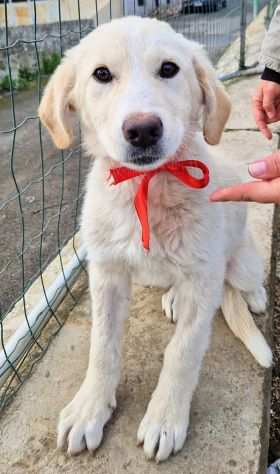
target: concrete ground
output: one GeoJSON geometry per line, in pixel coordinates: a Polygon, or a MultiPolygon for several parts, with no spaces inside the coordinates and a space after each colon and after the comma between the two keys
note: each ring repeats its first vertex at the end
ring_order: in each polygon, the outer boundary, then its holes
{"type": "MultiPolygon", "coordinates": [[[[1,315],[9,311],[17,299],[21,297],[23,285],[26,289],[33,279],[37,277],[39,267],[45,268],[47,264],[57,255],[59,245],[62,249],[65,242],[72,236],[76,226],[84,180],[90,160],[77,150],[72,154],[65,152],[63,156],[54,146],[46,130],[42,128],[42,156],[40,145],[40,138],[37,120],[31,119],[18,129],[15,138],[13,133],[0,134],[0,157],[1,161],[0,184],[0,223],[1,229],[0,252],[0,283],[1,315]],[[18,269],[22,269],[21,256],[22,250],[24,261],[24,272],[18,269]],[[15,142],[13,159],[11,154],[14,138],[15,142]],[[19,202],[16,183],[21,193],[19,202]],[[12,177],[11,168],[13,170],[17,184],[12,177]],[[21,204],[23,220],[21,220],[21,214],[19,204],[21,204]],[[81,173],[81,182],[79,183],[79,168],[81,173]],[[62,210],[61,217],[59,211],[60,205],[62,210]],[[44,169],[42,169],[42,161],[43,157],[44,169]]],[[[16,94],[15,98],[17,123],[21,123],[25,119],[36,115],[38,103],[37,92],[33,89],[16,94]]],[[[13,127],[10,100],[6,97],[0,98],[0,130],[9,130],[13,127]]]]}
{"type": "MultiPolygon", "coordinates": [[[[260,48],[265,35],[265,28],[264,28],[266,13],[266,8],[264,8],[256,18],[250,24],[247,29],[245,51],[246,62],[246,66],[252,66],[258,61],[258,57],[260,52],[260,48]]],[[[240,40],[238,37],[227,49],[225,53],[219,60],[217,66],[217,70],[219,75],[223,75],[227,73],[231,73],[238,70],[239,66],[240,48],[240,40]]]]}
{"type": "MultiPolygon", "coordinates": [[[[158,377],[162,362],[164,349],[173,331],[173,327],[161,313],[160,299],[161,291],[137,288],[135,290],[130,318],[125,331],[124,360],[121,383],[118,392],[118,409],[106,430],[103,444],[94,457],[86,453],[71,459],[66,454],[56,450],[56,423],[60,411],[76,392],[84,376],[87,364],[90,326],[90,307],[88,293],[84,293],[79,305],[71,312],[66,324],[34,371],[32,376],[18,393],[14,401],[3,415],[0,425],[0,474],[46,473],[147,474],[163,473],[176,474],[264,474],[266,470],[268,435],[270,372],[261,369],[240,342],[236,340],[219,314],[215,319],[211,345],[204,361],[198,386],[193,401],[189,436],[182,452],[161,465],[146,461],[142,449],[136,447],[136,432],[158,377]]],[[[276,147],[276,136],[272,142],[268,142],[254,129],[255,125],[249,113],[251,95],[257,83],[257,77],[232,82],[228,87],[233,103],[233,113],[221,145],[216,150],[224,160],[232,158],[243,173],[244,180],[248,178],[246,163],[262,157],[276,147]]],[[[268,278],[270,267],[271,233],[273,208],[269,205],[264,206],[250,204],[250,225],[266,264],[266,273],[268,278]]],[[[269,315],[257,317],[258,323],[269,337],[269,315]]]]}

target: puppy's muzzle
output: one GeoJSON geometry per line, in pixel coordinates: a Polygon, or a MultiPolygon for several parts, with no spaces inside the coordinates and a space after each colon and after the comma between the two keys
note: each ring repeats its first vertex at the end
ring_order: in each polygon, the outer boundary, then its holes
{"type": "Polygon", "coordinates": [[[162,122],[160,118],[154,115],[150,114],[138,114],[128,118],[128,119],[124,121],[122,128],[123,134],[127,142],[134,147],[145,149],[157,145],[163,134],[163,126],[162,122]]]}

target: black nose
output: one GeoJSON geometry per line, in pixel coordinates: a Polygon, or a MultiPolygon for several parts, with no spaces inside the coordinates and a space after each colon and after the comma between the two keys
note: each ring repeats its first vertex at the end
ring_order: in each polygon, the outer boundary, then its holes
{"type": "Polygon", "coordinates": [[[163,126],[162,122],[159,117],[152,115],[148,115],[144,115],[134,116],[127,119],[123,124],[123,133],[125,138],[129,143],[135,147],[147,148],[148,147],[154,145],[159,141],[162,136],[163,132],[163,126]]]}

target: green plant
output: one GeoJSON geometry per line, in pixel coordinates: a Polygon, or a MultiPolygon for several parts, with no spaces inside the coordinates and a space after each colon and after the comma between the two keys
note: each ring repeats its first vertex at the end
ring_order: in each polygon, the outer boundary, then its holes
{"type": "Polygon", "coordinates": [[[59,54],[55,52],[54,52],[50,54],[49,55],[45,54],[42,55],[41,68],[42,73],[46,75],[48,75],[52,74],[58,65],[59,65],[61,58],[59,54]]]}
{"type": "Polygon", "coordinates": [[[29,82],[25,79],[19,77],[15,82],[15,89],[18,90],[23,90],[28,88],[30,84],[30,82],[29,82]]]}
{"type": "Polygon", "coordinates": [[[37,71],[29,69],[25,67],[19,69],[17,78],[15,82],[15,87],[17,90],[21,90],[26,89],[30,86],[32,82],[36,80],[38,73],[37,71]]]}
{"type": "MultiPolygon", "coordinates": [[[[39,71],[25,67],[20,67],[18,71],[17,79],[11,79],[10,81],[9,75],[4,76],[0,82],[0,92],[5,92],[10,91],[10,85],[12,81],[12,88],[15,90],[21,90],[26,89],[31,86],[34,81],[38,78],[39,71]]],[[[54,52],[50,54],[43,53],[41,57],[41,74],[48,76],[52,74],[60,62],[61,59],[59,53],[54,52]]]]}
{"type": "Polygon", "coordinates": [[[33,70],[31,70],[25,67],[21,68],[20,67],[18,74],[18,79],[20,79],[27,82],[30,82],[35,80],[38,74],[38,72],[33,70]]]}
{"type": "MultiPolygon", "coordinates": [[[[10,84],[10,79],[8,75],[5,75],[1,81],[0,79],[0,91],[10,91],[11,83],[10,84]]],[[[16,87],[16,82],[15,80],[11,80],[12,82],[12,88],[15,89],[16,87]]]]}

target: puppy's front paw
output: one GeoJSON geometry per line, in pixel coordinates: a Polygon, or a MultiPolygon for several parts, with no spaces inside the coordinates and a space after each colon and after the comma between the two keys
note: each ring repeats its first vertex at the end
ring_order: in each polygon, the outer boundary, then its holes
{"type": "Polygon", "coordinates": [[[85,449],[92,451],[96,450],[102,441],[104,425],[108,422],[116,405],[115,397],[107,397],[103,394],[98,396],[94,388],[90,389],[83,385],[74,398],[62,411],[59,420],[58,429],[57,448],[63,448],[67,443],[68,447],[67,452],[71,455],[77,454],[85,449]]]}
{"type": "Polygon", "coordinates": [[[174,400],[169,402],[167,401],[159,400],[157,396],[154,396],[150,402],[146,413],[139,427],[137,435],[138,444],[143,444],[144,451],[147,458],[150,459],[155,458],[156,462],[161,462],[167,459],[172,453],[174,454],[181,450],[184,444],[187,435],[188,423],[188,413],[185,418],[179,406],[174,406],[174,400]]]}

